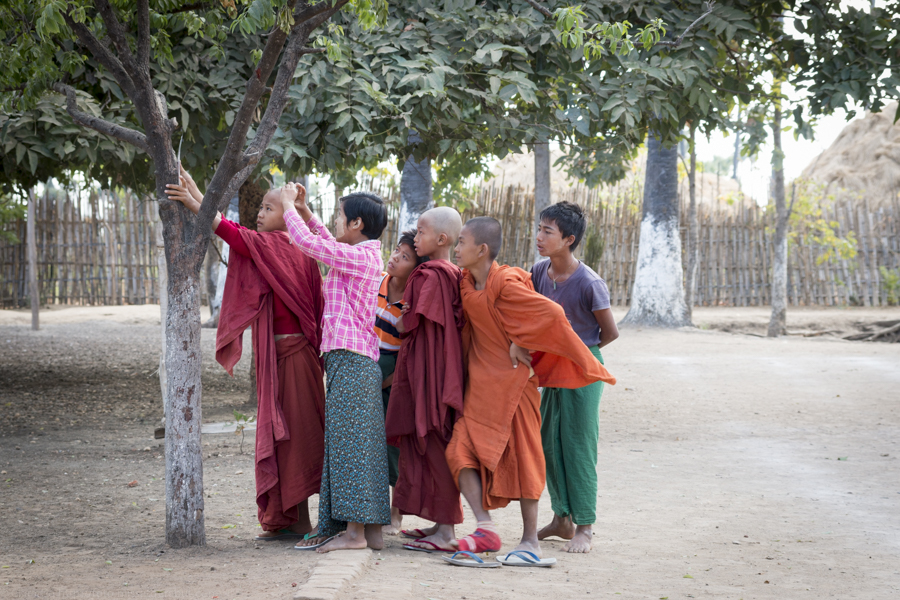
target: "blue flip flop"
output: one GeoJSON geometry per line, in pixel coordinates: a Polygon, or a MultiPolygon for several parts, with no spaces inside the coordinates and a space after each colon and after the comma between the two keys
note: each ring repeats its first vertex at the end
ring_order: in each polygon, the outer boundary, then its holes
{"type": "Polygon", "coordinates": [[[487,563],[474,553],[467,551],[459,551],[450,556],[445,555],[441,557],[444,561],[457,566],[479,568],[494,568],[502,566],[499,562],[492,561],[487,563]],[[460,555],[464,555],[464,558],[456,558],[460,555]]]}
{"type": "Polygon", "coordinates": [[[506,566],[527,567],[554,567],[558,561],[554,558],[541,558],[529,551],[513,551],[502,557],[497,558],[499,563],[506,566]]]}

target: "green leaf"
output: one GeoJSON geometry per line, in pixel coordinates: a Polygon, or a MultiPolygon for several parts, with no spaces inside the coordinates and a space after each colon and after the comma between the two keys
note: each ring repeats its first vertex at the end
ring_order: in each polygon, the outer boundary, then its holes
{"type": "MultiPolygon", "coordinates": [[[[500,78],[495,76],[491,76],[489,82],[490,80],[490,87],[493,94],[497,94],[500,88],[502,83],[500,78]]],[[[897,110],[900,111],[900,109],[897,110]]],[[[897,113],[900,114],[900,112],[897,113]]]]}

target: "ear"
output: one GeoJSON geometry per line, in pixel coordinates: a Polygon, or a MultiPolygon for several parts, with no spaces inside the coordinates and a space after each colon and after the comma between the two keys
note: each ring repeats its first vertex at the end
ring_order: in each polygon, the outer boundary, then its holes
{"type": "Polygon", "coordinates": [[[349,228],[352,229],[360,229],[360,231],[363,227],[363,224],[362,219],[358,217],[348,224],[349,228]]]}
{"type": "Polygon", "coordinates": [[[439,246],[443,246],[449,244],[449,236],[445,233],[440,233],[437,240],[437,245],[439,246]]]}
{"type": "Polygon", "coordinates": [[[564,242],[566,246],[567,247],[571,246],[575,241],[575,235],[571,235],[566,238],[565,238],[564,242]]]}

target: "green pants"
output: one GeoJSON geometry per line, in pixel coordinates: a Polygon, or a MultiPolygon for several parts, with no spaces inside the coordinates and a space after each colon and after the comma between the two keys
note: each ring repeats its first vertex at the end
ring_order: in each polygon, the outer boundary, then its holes
{"type": "MultiPolygon", "coordinates": [[[[389,479],[390,486],[395,486],[399,473],[398,467],[399,461],[399,448],[387,444],[388,465],[389,479]]],[[[385,354],[381,353],[378,364],[382,372],[382,380],[393,374],[396,367],[397,354],[385,354]]],[[[382,389],[382,397],[385,417],[386,416],[391,390],[391,386],[382,389]]]]}
{"type": "MultiPolygon", "coordinates": [[[[542,424],[541,433],[546,466],[547,482],[553,512],[560,517],[570,516],[576,525],[595,524],[598,483],[597,469],[599,434],[599,405],[604,386],[604,382],[597,382],[585,387],[576,389],[544,388],[542,392],[541,409],[542,424]]],[[[602,364],[603,360],[598,347],[594,346],[589,349],[602,364]]]]}

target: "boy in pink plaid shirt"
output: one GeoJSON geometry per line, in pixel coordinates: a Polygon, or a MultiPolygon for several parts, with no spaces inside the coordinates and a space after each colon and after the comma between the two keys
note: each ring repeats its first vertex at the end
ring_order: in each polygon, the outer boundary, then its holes
{"type": "Polygon", "coordinates": [[[372,193],[358,192],[341,197],[335,237],[314,216],[306,203],[306,189],[300,184],[287,184],[281,191],[285,222],[291,239],[303,253],[328,265],[330,269],[324,281],[325,300],[321,349],[324,355],[327,379],[325,417],[325,446],[317,534],[300,542],[295,548],[323,552],[346,549],[383,548],[381,527],[390,523],[389,481],[381,386],[382,381],[377,337],[374,330],[378,291],[383,270],[380,237],[388,221],[383,199],[372,193]]]}

